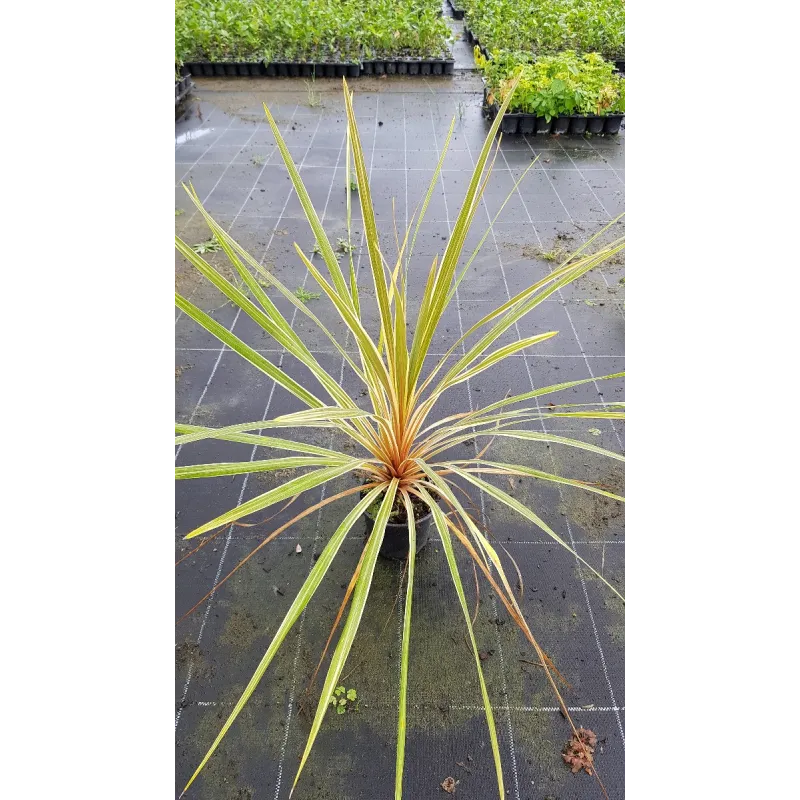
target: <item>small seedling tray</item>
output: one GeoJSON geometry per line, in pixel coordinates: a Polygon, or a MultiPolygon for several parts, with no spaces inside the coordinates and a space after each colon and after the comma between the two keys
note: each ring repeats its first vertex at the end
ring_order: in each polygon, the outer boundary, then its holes
{"type": "Polygon", "coordinates": [[[301,62],[188,62],[184,65],[191,76],[201,77],[279,77],[330,78],[391,75],[453,75],[455,59],[419,58],[397,58],[350,62],[309,63],[301,62]]]}
{"type": "Polygon", "coordinates": [[[438,59],[404,58],[403,59],[377,60],[363,61],[361,74],[366,76],[395,75],[420,75],[424,76],[435,75],[453,75],[455,59],[438,59]]]}
{"type": "Polygon", "coordinates": [[[452,10],[454,19],[459,20],[463,20],[465,13],[464,9],[458,8],[452,0],[448,0],[448,4],[452,10]]]}
{"type": "Polygon", "coordinates": [[[262,76],[266,75],[266,69],[263,62],[186,62],[185,66],[193,77],[262,76]]]}
{"type": "Polygon", "coordinates": [[[176,81],[176,96],[175,103],[176,107],[181,103],[194,87],[194,85],[189,75],[185,73],[180,79],[176,81]]]}
{"type": "MultiPolygon", "coordinates": [[[[592,115],[565,115],[553,118],[549,121],[544,117],[522,113],[506,113],[500,125],[500,131],[504,134],[515,134],[528,135],[541,134],[582,135],[586,133],[613,135],[618,134],[624,120],[624,114],[612,114],[604,116],[592,115]]],[[[483,112],[487,119],[493,120],[500,109],[496,101],[490,105],[487,101],[488,88],[484,86],[483,112]]]]}
{"type": "Polygon", "coordinates": [[[345,62],[339,63],[335,62],[313,63],[291,62],[276,62],[267,64],[265,73],[267,77],[308,77],[321,78],[358,77],[361,73],[360,63],[352,62],[345,62]]]}

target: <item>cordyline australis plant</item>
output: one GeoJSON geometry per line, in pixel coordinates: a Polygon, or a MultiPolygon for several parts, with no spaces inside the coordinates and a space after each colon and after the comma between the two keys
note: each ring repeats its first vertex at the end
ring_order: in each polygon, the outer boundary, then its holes
{"type": "MultiPolygon", "coordinates": [[[[379,336],[372,338],[362,322],[362,309],[351,252],[348,279],[344,274],[273,117],[265,106],[267,118],[318,245],[327,277],[295,243],[298,256],[341,317],[358,350],[355,359],[296,295],[257,263],[206,213],[193,189],[186,188],[250,295],[229,281],[177,237],[177,249],[197,269],[314,375],[326,396],[315,395],[182,296],[176,295],[176,306],[309,408],[273,419],[217,428],[176,424],[177,445],[211,438],[244,443],[300,455],[241,462],[176,467],[177,479],[205,478],[305,467],[313,469],[242,504],[188,533],[187,539],[227,528],[237,521],[353,472],[365,482],[313,505],[268,535],[257,550],[298,520],[345,495],[363,494],[328,540],[241,697],[184,790],[193,783],[256,688],[286,636],[313,597],[352,526],[375,503],[379,510],[339,612],[349,609],[331,661],[293,787],[297,784],[349,655],[367,600],[389,516],[403,510],[408,521],[407,582],[401,652],[395,798],[402,798],[408,667],[415,560],[417,545],[413,500],[430,509],[449,567],[472,646],[492,748],[500,800],[506,798],[495,724],[451,536],[463,545],[536,652],[563,712],[576,732],[553,675],[561,677],[535,639],[517,603],[497,551],[458,497],[456,477],[509,507],[568,550],[616,594],[622,596],[535,513],[507,493],[482,479],[481,474],[529,477],[578,487],[619,500],[624,499],[595,485],[525,467],[485,459],[487,446],[472,460],[456,460],[445,455],[454,445],[479,437],[505,437],[579,448],[623,461],[623,456],[583,442],[526,429],[523,424],[543,418],[534,398],[623,373],[563,383],[512,396],[476,410],[429,422],[429,414],[444,393],[509,357],[557,334],[551,331],[493,349],[500,336],[552,294],[625,247],[622,238],[589,255],[585,245],[550,274],[487,314],[458,340],[424,380],[420,376],[437,325],[490,229],[457,275],[457,264],[498,153],[494,138],[512,95],[507,97],[484,142],[462,206],[441,260],[433,258],[410,346],[407,334],[407,272],[411,251],[441,170],[455,118],[416,223],[412,220],[391,263],[381,251],[363,151],[353,109],[353,96],[344,82],[344,98],[348,119],[346,187],[350,184],[351,157],[355,167],[367,252],[380,319],[379,336]],[[319,327],[368,391],[371,410],[361,410],[336,379],[326,372],[263,290],[265,282],[319,327]],[[362,452],[358,455],[262,434],[266,428],[334,428],[348,437],[362,452]],[[448,369],[447,362],[460,348],[463,352],[448,369]],[[477,342],[461,345],[480,332],[477,342]]],[[[623,418],[622,411],[548,405],[547,417],[623,418]]],[[[350,229],[350,195],[348,191],[348,225],[350,229]]]]}

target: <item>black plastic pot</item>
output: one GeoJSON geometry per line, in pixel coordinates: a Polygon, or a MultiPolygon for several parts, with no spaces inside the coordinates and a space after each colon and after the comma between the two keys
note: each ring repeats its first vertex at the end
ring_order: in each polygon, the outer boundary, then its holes
{"type": "Polygon", "coordinates": [[[361,70],[360,65],[356,64],[348,64],[347,67],[347,77],[359,77],[361,70]]]}
{"type": "Polygon", "coordinates": [[[535,116],[528,114],[524,114],[519,116],[519,123],[517,132],[521,134],[533,134],[535,129],[535,116]]]}
{"type": "Polygon", "coordinates": [[[594,115],[590,115],[588,118],[588,123],[587,128],[589,133],[594,134],[598,134],[603,132],[605,122],[605,118],[594,115]]]}
{"type": "Polygon", "coordinates": [[[552,132],[554,134],[566,134],[569,128],[570,120],[570,116],[560,116],[553,119],[552,132]]]}
{"type": "Polygon", "coordinates": [[[397,63],[392,61],[387,61],[385,65],[386,74],[391,75],[396,74],[397,70],[397,63]]]}
{"type": "Polygon", "coordinates": [[[624,59],[615,61],[615,67],[618,72],[625,73],[625,60],[624,59]]]}
{"type": "Polygon", "coordinates": [[[572,135],[582,135],[586,132],[588,120],[587,116],[575,115],[570,118],[570,124],[569,133],[572,135]]]}
{"type": "Polygon", "coordinates": [[[420,65],[418,61],[410,61],[408,64],[408,75],[419,75],[420,65]]]}
{"type": "Polygon", "coordinates": [[[536,117],[536,134],[549,134],[551,130],[552,124],[552,120],[548,121],[546,117],[536,117]]]}
{"type": "Polygon", "coordinates": [[[443,75],[443,66],[442,62],[433,62],[431,65],[432,69],[432,73],[435,75],[443,75]]]}
{"type": "Polygon", "coordinates": [[[431,62],[422,62],[420,65],[420,75],[431,75],[431,62]]]}
{"type": "Polygon", "coordinates": [[[385,65],[383,61],[377,61],[373,62],[373,66],[374,74],[379,75],[384,74],[385,70],[385,65]]]}
{"type": "Polygon", "coordinates": [[[267,77],[275,77],[277,74],[277,69],[275,64],[266,64],[265,68],[265,72],[267,77]]]}
{"type": "Polygon", "coordinates": [[[513,134],[517,133],[519,121],[521,115],[510,114],[506,114],[501,121],[501,132],[505,134],[513,134]]]}
{"type": "Polygon", "coordinates": [[[611,135],[618,134],[625,115],[618,115],[614,114],[606,117],[603,132],[611,135]]]}
{"type": "Polygon", "coordinates": [[[408,63],[404,61],[400,61],[402,62],[397,62],[397,74],[404,75],[408,73],[408,63]]]}
{"type": "Polygon", "coordinates": [[[465,11],[462,9],[456,7],[452,0],[448,0],[448,4],[452,10],[454,19],[459,20],[464,18],[465,11]]]}
{"type": "MultiPolygon", "coordinates": [[[[408,555],[409,532],[407,523],[394,524],[387,523],[382,544],[379,552],[381,557],[404,561],[408,555]]],[[[415,530],[418,554],[428,542],[430,526],[432,519],[432,512],[415,521],[415,530]]],[[[365,513],[366,532],[367,536],[373,531],[374,521],[365,513]]]]}

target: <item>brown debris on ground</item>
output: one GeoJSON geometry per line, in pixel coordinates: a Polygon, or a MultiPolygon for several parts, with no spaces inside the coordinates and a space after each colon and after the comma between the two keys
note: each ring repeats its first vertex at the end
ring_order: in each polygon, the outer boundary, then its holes
{"type": "Polygon", "coordinates": [[[457,783],[453,777],[448,777],[441,783],[441,787],[446,793],[454,794],[455,792],[456,783],[457,783]]]}
{"type": "Polygon", "coordinates": [[[565,745],[562,751],[563,760],[570,767],[573,774],[583,769],[592,776],[593,756],[597,741],[597,736],[590,729],[578,728],[577,735],[573,733],[571,740],[565,745]]]}

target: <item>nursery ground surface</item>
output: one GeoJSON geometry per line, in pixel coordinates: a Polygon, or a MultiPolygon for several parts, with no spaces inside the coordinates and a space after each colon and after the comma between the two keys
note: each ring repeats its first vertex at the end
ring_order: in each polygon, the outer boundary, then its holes
{"type": "MultiPolygon", "coordinates": [[[[316,81],[320,104],[311,106],[304,81],[196,79],[195,101],[176,130],[176,232],[191,245],[208,239],[208,233],[179,184],[191,180],[207,208],[253,256],[291,288],[315,289],[293,250],[295,240],[309,254],[314,242],[260,106],[269,104],[332,241],[346,234],[344,162],[345,120],[340,81],[316,81]]],[[[484,203],[465,247],[470,253],[521,171],[540,156],[479,253],[435,337],[428,367],[485,311],[545,275],[556,263],[541,256],[557,249],[567,254],[624,209],[624,134],[613,138],[514,137],[503,141],[484,203]]],[[[324,543],[351,506],[346,498],[306,518],[265,547],[176,629],[176,794],[180,792],[235,703],[324,543]]],[[[480,81],[467,69],[451,78],[360,79],[352,83],[379,228],[387,253],[395,252],[392,216],[403,226],[423,197],[454,115],[456,126],[441,179],[436,187],[410,268],[410,299],[418,309],[427,268],[444,247],[489,124],[481,117],[480,81]]],[[[612,800],[624,796],[624,612],[621,604],[563,549],[509,510],[473,493],[476,512],[518,565],[523,583],[521,604],[533,632],[571,686],[563,691],[574,721],[597,733],[596,767],[612,800]]],[[[413,614],[404,797],[416,799],[446,797],[440,785],[448,776],[457,780],[456,798],[482,800],[498,796],[477,677],[442,549],[433,537],[418,559],[413,614]]],[[[228,800],[288,797],[322,683],[306,691],[362,546],[361,522],[350,534],[304,618],[295,626],[255,694],[194,786],[188,797],[228,800]]],[[[298,800],[389,798],[393,793],[402,600],[396,603],[402,566],[381,561],[342,684],[358,693],[358,711],[328,715],[294,795],[298,800]]],[[[498,727],[508,798],[532,800],[603,797],[593,776],[570,773],[560,755],[570,733],[533,652],[482,580],[475,631],[498,727]]],[[[556,329],[560,334],[526,355],[515,356],[444,396],[436,418],[544,385],[624,370],[624,262],[619,258],[563,290],[508,332],[515,337],[556,329]]],[[[176,412],[178,421],[221,426],[299,410],[299,402],[181,314],[176,312],[176,412]]],[[[525,502],[622,591],[624,556],[624,512],[619,503],[569,487],[501,479],[500,486],[525,502]]],[[[288,509],[265,524],[228,530],[176,567],[176,612],[183,615],[290,513],[288,509]]],[[[176,500],[176,562],[197,544],[181,538],[196,526],[287,478],[273,473],[178,483],[176,500]]],[[[525,464],[622,489],[624,478],[618,463],[573,449],[500,442],[490,451],[496,460],[525,464]]],[[[295,376],[309,381],[307,373],[178,258],[175,283],[181,293],[295,376]]],[[[560,423],[555,418],[545,428],[623,452],[623,426],[603,421],[560,423]]],[[[362,403],[355,379],[327,340],[281,306],[330,372],[362,403]]],[[[247,445],[202,442],[179,449],[176,464],[247,460],[254,455],[247,445]]],[[[622,401],[622,381],[589,383],[554,397],[553,402],[622,401]]],[[[366,306],[374,302],[356,202],[353,223],[358,280],[366,306]]],[[[313,299],[310,307],[353,349],[327,300],[313,299]]],[[[470,558],[462,550],[458,559],[471,608],[477,600],[470,558]]],[[[322,499],[316,489],[293,504],[292,515],[322,499]]],[[[327,445],[328,432],[291,434],[327,445]]],[[[327,496],[355,482],[343,479],[327,487],[327,496]]],[[[223,252],[206,256],[224,270],[223,252]]],[[[374,329],[376,310],[368,307],[364,317],[374,329]]],[[[475,454],[469,442],[457,458],[475,454]]]]}

